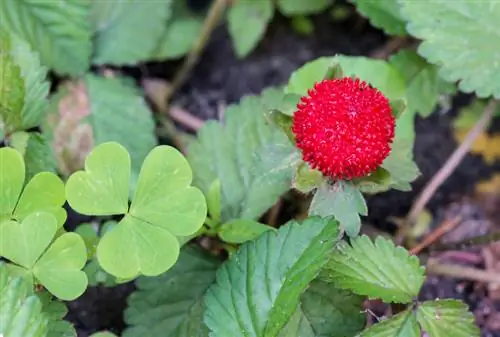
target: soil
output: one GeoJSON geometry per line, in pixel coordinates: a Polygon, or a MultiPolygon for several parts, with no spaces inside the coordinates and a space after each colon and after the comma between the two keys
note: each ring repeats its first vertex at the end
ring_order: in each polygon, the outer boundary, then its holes
{"type": "MultiPolygon", "coordinates": [[[[190,78],[174,98],[174,103],[203,119],[217,118],[221,107],[236,102],[245,94],[257,94],[266,87],[285,83],[293,71],[306,62],[321,56],[331,56],[337,53],[349,55],[368,55],[380,47],[387,41],[387,37],[356,16],[341,22],[334,22],[326,15],[314,17],[315,33],[310,36],[300,36],[291,29],[289,21],[282,17],[277,17],[269,28],[264,39],[253,53],[241,61],[235,55],[225,26],[219,27],[201,57],[190,78]]],[[[416,131],[415,158],[422,172],[421,177],[414,183],[412,192],[389,192],[368,198],[369,215],[366,220],[381,229],[394,230],[393,225],[387,221],[387,216],[404,216],[408,211],[412,202],[428,180],[434,175],[457,145],[453,138],[449,124],[459,107],[468,103],[470,96],[460,95],[453,100],[452,110],[445,114],[437,113],[426,119],[417,118],[416,131]]],[[[79,299],[68,304],[70,310],[68,317],[78,329],[78,336],[85,337],[94,332],[105,329],[118,333],[124,328],[122,316],[126,303],[126,298],[134,289],[133,284],[127,284],[114,288],[92,287],[79,299]]],[[[429,204],[429,209],[435,216],[436,224],[451,204],[470,194],[477,180],[487,179],[500,165],[489,167],[477,156],[468,155],[455,172],[438,191],[429,204]]],[[[463,299],[475,310],[484,305],[486,298],[483,290],[471,282],[461,282],[446,278],[428,278],[422,293],[422,298],[451,297],[463,299]]],[[[170,80],[180,62],[167,62],[150,64],[126,71],[138,80],[143,77],[155,77],[170,80]]],[[[483,337],[500,337],[500,331],[494,332],[483,329],[483,337]]],[[[69,226],[73,227],[85,219],[71,217],[69,226]]],[[[500,311],[500,303],[495,303],[496,309],[500,311]]]]}

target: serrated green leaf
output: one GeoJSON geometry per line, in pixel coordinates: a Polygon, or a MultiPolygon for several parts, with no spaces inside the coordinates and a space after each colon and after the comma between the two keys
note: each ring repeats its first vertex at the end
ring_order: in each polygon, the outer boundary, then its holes
{"type": "Polygon", "coordinates": [[[421,332],[417,322],[415,316],[412,311],[404,311],[388,319],[383,320],[380,322],[368,328],[358,335],[360,337],[421,337],[421,332]]]}
{"type": "Polygon", "coordinates": [[[469,312],[466,304],[459,300],[446,300],[426,301],[418,306],[417,315],[417,321],[430,337],[445,337],[449,336],[464,337],[479,337],[481,333],[479,329],[475,324],[475,319],[473,314],[469,312]]]}
{"type": "Polygon", "coordinates": [[[37,297],[39,298],[42,303],[42,314],[48,323],[47,327],[48,327],[47,337],[73,337],[77,336],[74,328],[72,324],[64,319],[68,311],[66,305],[62,302],[53,299],[51,294],[45,291],[46,292],[37,293],[37,297]]]}
{"type": "Polygon", "coordinates": [[[386,33],[390,35],[402,36],[407,35],[405,27],[405,20],[401,17],[400,10],[400,5],[398,4],[398,0],[374,0],[370,1],[350,0],[356,5],[356,9],[364,16],[367,17],[372,25],[383,30],[386,33]]]}
{"type": "Polygon", "coordinates": [[[322,267],[333,245],[338,239],[338,225],[335,221],[316,217],[306,219],[302,224],[292,221],[279,229],[278,233],[267,232],[254,241],[243,244],[218,271],[216,284],[210,287],[205,298],[207,308],[205,312],[205,322],[210,329],[212,337],[225,336],[243,336],[247,337],[276,336],[282,329],[295,312],[300,300],[300,296],[322,267]]]}
{"type": "Polygon", "coordinates": [[[172,1],[168,0],[158,1],[124,0],[115,0],[113,8],[105,1],[92,1],[92,12],[98,14],[92,18],[96,29],[95,48],[93,63],[98,64],[129,65],[148,60],[156,48],[164,30],[165,22],[170,18],[172,1]],[[106,18],[101,12],[107,13],[106,18]]]}
{"type": "Polygon", "coordinates": [[[452,82],[459,81],[459,88],[465,92],[475,92],[478,97],[483,98],[491,96],[500,99],[500,65],[496,46],[500,43],[500,37],[496,32],[497,22],[500,15],[500,5],[494,0],[489,0],[477,2],[464,1],[452,2],[444,0],[436,1],[427,0],[417,1],[401,0],[401,13],[408,21],[407,29],[414,36],[423,40],[417,51],[430,62],[441,66],[439,73],[445,80],[452,82]]]}
{"type": "Polygon", "coordinates": [[[203,322],[203,316],[204,308],[203,297],[207,289],[215,281],[215,273],[219,265],[218,261],[209,257],[201,250],[186,246],[182,250],[178,261],[172,269],[158,277],[150,278],[143,277],[137,280],[138,290],[128,298],[128,307],[125,313],[125,320],[130,327],[124,332],[123,337],[161,336],[168,337],[208,337],[208,330],[203,322]]]}
{"type": "Polygon", "coordinates": [[[315,193],[309,209],[309,215],[315,215],[325,217],[334,216],[339,222],[341,227],[348,235],[353,237],[358,235],[361,225],[361,220],[360,215],[367,215],[368,211],[365,199],[357,187],[350,182],[344,181],[339,181],[331,185],[324,183],[315,193]]]}
{"type": "Polygon", "coordinates": [[[4,337],[46,337],[47,333],[47,321],[41,313],[42,305],[40,301],[35,295],[28,295],[32,292],[28,290],[29,286],[20,278],[13,278],[9,276],[5,263],[0,262],[0,335],[4,337]]]}
{"type": "Polygon", "coordinates": [[[0,114],[6,124],[6,129],[10,131],[15,130],[28,129],[36,126],[41,123],[46,112],[47,104],[47,97],[49,90],[49,84],[46,80],[46,68],[41,66],[38,57],[24,40],[0,27],[0,76],[3,80],[0,86],[0,114]]]}
{"type": "Polygon", "coordinates": [[[179,151],[169,146],[158,146],[148,154],[142,166],[132,204],[128,208],[128,186],[130,178],[130,157],[125,148],[115,142],[108,142],[96,147],[87,158],[85,164],[86,170],[74,173],[68,180],[66,186],[66,193],[70,206],[80,213],[90,215],[100,215],[125,214],[124,218],[115,226],[104,234],[97,247],[97,256],[100,264],[105,271],[121,279],[132,279],[140,273],[150,276],[155,276],[169,269],[176,262],[179,252],[179,244],[177,236],[186,236],[196,233],[203,224],[207,212],[205,199],[201,191],[191,186],[192,174],[188,163],[179,151]]]}
{"type": "Polygon", "coordinates": [[[171,18],[167,24],[164,32],[159,41],[157,46],[152,55],[152,59],[159,60],[180,58],[190,51],[198,37],[202,28],[204,20],[204,16],[193,13],[183,0],[176,0],[173,4],[173,12],[171,18]]]}
{"type": "Polygon", "coordinates": [[[257,1],[251,0],[239,0],[230,7],[228,15],[229,32],[233,42],[237,55],[241,58],[249,54],[254,48],[264,35],[268,24],[272,18],[274,13],[274,7],[271,0],[261,0],[257,1]]]}
{"type": "Polygon", "coordinates": [[[353,294],[347,291],[338,289],[331,284],[316,280],[310,284],[306,292],[301,296],[301,306],[303,314],[315,332],[314,337],[346,337],[353,336],[362,330],[365,324],[365,316],[363,312],[362,305],[365,298],[353,294]]]}
{"type": "Polygon", "coordinates": [[[344,242],[340,243],[328,262],[322,275],[326,279],[333,280],[339,288],[351,290],[355,293],[373,298],[381,298],[384,302],[409,303],[418,294],[424,280],[424,268],[420,266],[418,258],[410,255],[404,248],[395,246],[388,238],[376,237],[374,244],[366,235],[350,239],[350,245],[344,242]]]}
{"type": "MultiPolygon", "coordinates": [[[[46,1],[20,0],[6,0],[0,2],[0,23],[5,27],[28,41],[33,48],[39,52],[43,64],[55,70],[60,75],[76,75],[81,74],[89,68],[91,49],[91,28],[88,18],[90,11],[90,2],[77,0],[46,1]]],[[[32,74],[34,78],[40,74],[32,74]]]]}
{"type": "Polygon", "coordinates": [[[252,220],[239,219],[235,219],[227,222],[222,225],[219,230],[218,234],[221,239],[226,242],[230,243],[239,244],[256,239],[258,237],[264,233],[270,230],[275,230],[275,228],[266,225],[252,220]]]}
{"type": "Polygon", "coordinates": [[[307,1],[301,0],[278,0],[277,4],[279,9],[281,13],[288,16],[301,15],[306,15],[313,14],[321,12],[330,6],[333,2],[333,0],[311,0],[307,1]]]}
{"type": "Polygon", "coordinates": [[[282,91],[278,89],[268,89],[262,93],[261,97],[249,96],[242,99],[240,104],[229,106],[225,113],[225,125],[212,121],[205,123],[198,133],[198,140],[192,143],[188,152],[188,158],[194,173],[194,184],[200,188],[206,193],[214,180],[220,179],[222,187],[222,222],[236,218],[255,219],[259,217],[276,202],[280,195],[287,191],[290,187],[293,171],[293,165],[300,159],[298,154],[284,134],[278,129],[265,122],[264,114],[270,108],[276,107],[269,104],[281,104],[283,95],[282,91]]]}
{"type": "Polygon", "coordinates": [[[408,108],[410,112],[418,112],[423,118],[428,116],[434,111],[441,93],[446,92],[453,91],[454,84],[443,81],[438,74],[438,67],[428,63],[424,59],[414,52],[410,50],[402,50],[390,57],[390,63],[400,71],[405,77],[408,90],[407,92],[408,108]]]}

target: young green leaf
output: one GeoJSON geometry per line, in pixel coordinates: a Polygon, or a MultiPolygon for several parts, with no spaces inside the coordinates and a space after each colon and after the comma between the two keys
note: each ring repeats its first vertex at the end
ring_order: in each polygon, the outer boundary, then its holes
{"type": "Polygon", "coordinates": [[[274,7],[271,0],[261,0],[257,1],[251,0],[239,0],[230,7],[228,14],[229,31],[237,54],[240,58],[248,55],[261,39],[265,32],[268,24],[272,18],[274,13],[274,7]]]}
{"type": "Polygon", "coordinates": [[[137,284],[138,290],[128,298],[128,307],[125,312],[125,320],[129,326],[121,336],[125,337],[161,336],[170,337],[208,337],[208,330],[203,321],[204,304],[203,297],[207,289],[215,280],[215,273],[220,263],[216,260],[210,258],[200,250],[186,246],[181,251],[179,259],[173,268],[162,275],[152,278],[143,277],[138,279],[137,284]]]}
{"type": "Polygon", "coordinates": [[[420,328],[412,311],[404,311],[390,318],[384,320],[370,327],[359,334],[359,337],[421,337],[421,332],[420,328]]]}
{"type": "Polygon", "coordinates": [[[419,265],[419,259],[415,256],[411,256],[403,247],[397,247],[388,239],[377,237],[373,243],[366,235],[351,239],[350,245],[344,242],[340,243],[328,262],[322,275],[325,279],[332,280],[339,288],[351,290],[355,293],[373,298],[379,298],[386,302],[403,303],[409,303],[417,296],[424,280],[424,268],[419,265]]]}
{"type": "Polygon", "coordinates": [[[129,65],[148,60],[156,48],[164,30],[165,22],[171,17],[171,6],[174,1],[162,1],[118,0],[111,9],[106,1],[92,1],[92,18],[96,30],[95,47],[95,52],[92,63],[99,64],[129,65]],[[101,13],[103,8],[106,16],[101,13]]]}
{"type": "Polygon", "coordinates": [[[331,185],[324,183],[315,193],[309,209],[309,215],[315,215],[323,217],[334,216],[339,222],[342,229],[351,237],[358,235],[361,227],[361,220],[360,215],[367,215],[368,211],[365,199],[358,188],[350,182],[344,181],[339,181],[331,185]]]}
{"type": "Polygon", "coordinates": [[[367,17],[372,25],[383,30],[389,35],[403,36],[407,35],[405,27],[405,20],[401,17],[400,10],[400,5],[398,4],[398,0],[370,1],[350,0],[356,5],[356,9],[364,16],[367,17]]]}
{"type": "Polygon", "coordinates": [[[239,219],[235,219],[227,222],[223,224],[219,230],[218,234],[221,239],[226,242],[230,243],[239,244],[256,239],[258,237],[262,234],[270,230],[275,230],[275,228],[266,225],[252,220],[239,219]]]}
{"type": "Polygon", "coordinates": [[[302,224],[292,221],[279,229],[277,233],[269,231],[262,235],[257,240],[243,244],[240,248],[217,272],[217,282],[210,287],[205,297],[206,308],[205,315],[205,322],[211,331],[210,336],[243,336],[247,337],[276,336],[282,329],[295,312],[300,300],[300,296],[315,277],[323,265],[333,245],[338,239],[338,225],[335,221],[313,217],[305,220],[302,224]]]}
{"type": "Polygon", "coordinates": [[[66,305],[62,302],[53,299],[51,294],[45,291],[37,294],[37,296],[40,300],[42,304],[42,314],[48,322],[47,326],[48,330],[46,337],[72,337],[76,336],[76,332],[73,326],[70,322],[64,320],[64,318],[68,312],[66,305]]]}
{"type": "Polygon", "coordinates": [[[410,113],[417,112],[423,117],[429,116],[434,110],[437,104],[440,94],[447,93],[453,93],[454,89],[454,84],[446,82],[438,75],[438,67],[428,63],[416,53],[410,50],[402,50],[390,57],[390,63],[400,71],[405,77],[407,88],[408,109],[410,113]]]}
{"type": "Polygon", "coordinates": [[[431,337],[445,337],[449,336],[464,337],[480,337],[480,330],[474,323],[475,318],[472,313],[468,311],[468,306],[459,300],[446,300],[426,301],[418,306],[417,315],[417,321],[425,332],[431,337]]]}
{"type": "Polygon", "coordinates": [[[190,186],[192,175],[189,165],[180,152],[169,146],[158,146],[148,154],[142,166],[132,204],[128,208],[128,187],[130,179],[130,156],[122,146],[114,142],[108,142],[96,147],[86,159],[85,170],[74,173],[68,180],[66,186],[66,193],[70,206],[80,213],[90,215],[100,215],[125,214],[124,218],[114,227],[103,235],[97,247],[97,257],[104,270],[117,277],[124,279],[130,279],[141,273],[150,276],[155,276],[169,269],[177,260],[179,252],[178,236],[186,236],[197,232],[205,220],[207,210],[204,196],[199,189],[190,186]]]}
{"type": "Polygon", "coordinates": [[[500,9],[495,0],[487,0],[478,2],[462,1],[458,2],[425,0],[419,1],[401,0],[401,13],[409,21],[407,28],[412,35],[423,40],[417,51],[430,62],[442,66],[439,74],[446,80],[452,82],[459,81],[459,88],[465,92],[474,92],[481,98],[492,96],[500,99],[500,66],[498,62],[496,46],[500,43],[500,37],[496,32],[497,22],[500,15],[500,9]]]}
{"type": "Polygon", "coordinates": [[[188,158],[194,172],[194,184],[202,189],[206,194],[215,179],[219,179],[221,183],[222,222],[237,218],[252,219],[257,219],[276,202],[280,195],[290,188],[293,171],[293,164],[298,161],[299,156],[283,132],[277,128],[267,123],[264,117],[265,112],[270,108],[274,108],[273,104],[282,102],[283,94],[281,90],[275,89],[268,89],[262,93],[261,97],[249,96],[242,99],[239,105],[233,105],[228,107],[225,113],[225,125],[212,121],[206,122],[199,132],[197,141],[191,144],[188,153],[188,158]]]}
{"type": "Polygon", "coordinates": [[[338,337],[353,336],[362,330],[365,324],[365,316],[362,309],[364,298],[347,291],[336,288],[333,284],[315,280],[310,285],[301,298],[301,306],[303,314],[315,332],[314,337],[338,337]]]}
{"type": "Polygon", "coordinates": [[[42,305],[39,299],[35,296],[30,294],[29,287],[22,278],[10,278],[4,262],[0,262],[0,335],[4,337],[47,337],[47,320],[42,314],[42,305]]]}
{"type": "MultiPolygon", "coordinates": [[[[0,26],[0,74],[2,78],[2,83],[0,83],[0,115],[6,125],[4,127],[9,131],[27,129],[37,126],[41,123],[46,112],[47,102],[47,97],[49,90],[49,83],[45,80],[47,71],[45,67],[41,67],[38,55],[34,53],[27,42],[12,34],[0,26]]],[[[4,5],[10,1],[0,3],[0,12],[3,4],[4,5]]],[[[2,13],[0,13],[0,24],[1,22],[2,13]]]]}
{"type": "Polygon", "coordinates": [[[306,15],[320,13],[332,4],[334,0],[311,0],[307,1],[301,0],[278,0],[277,2],[280,12],[285,15],[289,16],[302,15],[306,15]]]}
{"type": "MultiPolygon", "coordinates": [[[[63,0],[56,2],[36,2],[24,0],[5,0],[0,2],[0,24],[25,39],[40,55],[43,64],[55,70],[60,75],[80,75],[89,68],[91,49],[91,28],[88,18],[90,11],[90,2],[75,0],[63,0]]],[[[33,77],[38,76],[33,73],[33,77]]]]}

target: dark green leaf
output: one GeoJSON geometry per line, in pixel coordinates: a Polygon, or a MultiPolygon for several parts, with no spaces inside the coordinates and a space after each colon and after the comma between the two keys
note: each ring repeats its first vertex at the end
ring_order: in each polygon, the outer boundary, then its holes
{"type": "Polygon", "coordinates": [[[43,306],[42,309],[42,314],[48,322],[48,332],[47,337],[77,337],[76,332],[72,324],[64,319],[68,311],[66,305],[63,303],[53,299],[51,294],[47,292],[37,293],[38,298],[41,300],[43,306]]]}

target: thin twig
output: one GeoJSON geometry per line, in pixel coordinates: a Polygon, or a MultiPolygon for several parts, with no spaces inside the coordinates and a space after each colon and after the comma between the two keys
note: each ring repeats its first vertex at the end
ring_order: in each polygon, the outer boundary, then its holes
{"type": "Polygon", "coordinates": [[[428,235],[427,235],[423,241],[409,251],[412,255],[416,255],[439,239],[445,234],[450,231],[458,225],[461,221],[461,217],[458,216],[450,220],[446,220],[428,235]]]}
{"type": "Polygon", "coordinates": [[[188,54],[181,68],[175,76],[171,84],[170,90],[166,99],[168,103],[173,93],[184,83],[193,67],[195,66],[211,34],[220,20],[225,9],[229,2],[229,0],[214,0],[204,21],[200,34],[193,47],[188,54]]]}
{"type": "Polygon", "coordinates": [[[402,226],[396,241],[401,242],[406,233],[403,227],[411,227],[420,213],[438,189],[455,170],[469,150],[475,140],[485,129],[494,114],[498,102],[492,99],[488,104],[479,120],[473,128],[469,132],[464,140],[456,150],[451,155],[442,167],[425,187],[417,198],[408,215],[405,222],[405,226],[402,226]]]}
{"type": "Polygon", "coordinates": [[[170,118],[183,126],[193,131],[197,131],[203,126],[204,122],[203,120],[178,107],[171,107],[168,111],[170,118]]]}
{"type": "Polygon", "coordinates": [[[436,258],[430,258],[427,263],[427,272],[432,274],[451,277],[461,279],[489,283],[495,283],[500,284],[500,274],[493,272],[485,271],[480,269],[450,264],[444,264],[440,263],[436,258]]]}
{"type": "Polygon", "coordinates": [[[491,233],[463,240],[458,242],[444,243],[439,244],[432,247],[432,251],[461,250],[476,246],[483,245],[487,245],[495,242],[500,240],[500,231],[491,233]]]}
{"type": "Polygon", "coordinates": [[[389,40],[381,47],[375,50],[371,53],[371,57],[373,58],[382,59],[387,59],[391,54],[400,49],[409,43],[410,40],[406,37],[400,37],[396,36],[398,37],[394,37],[389,40]]]}

